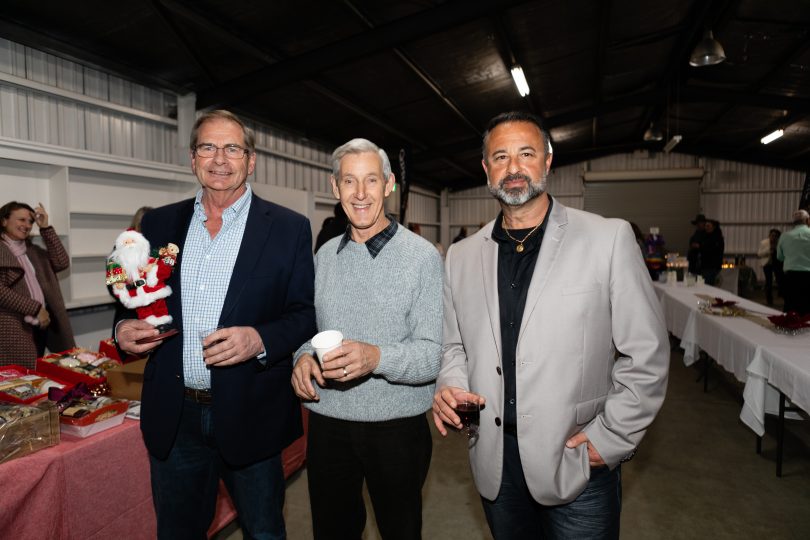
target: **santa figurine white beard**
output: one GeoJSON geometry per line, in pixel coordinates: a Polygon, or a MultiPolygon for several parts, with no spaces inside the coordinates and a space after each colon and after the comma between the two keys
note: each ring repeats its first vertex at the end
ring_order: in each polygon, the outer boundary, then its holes
{"type": "Polygon", "coordinates": [[[112,284],[112,291],[125,308],[136,310],[138,318],[162,329],[173,322],[168,312],[165,299],[172,294],[171,288],[165,284],[173,269],[174,257],[154,258],[150,256],[150,246],[148,240],[141,234],[133,230],[126,230],[116,240],[115,249],[109,259],[124,271],[123,275],[111,276],[108,268],[107,282],[112,284]]]}

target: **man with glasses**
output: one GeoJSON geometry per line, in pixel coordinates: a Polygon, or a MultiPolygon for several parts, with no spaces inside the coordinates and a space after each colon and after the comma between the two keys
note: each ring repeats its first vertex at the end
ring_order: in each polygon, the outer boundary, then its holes
{"type": "Polygon", "coordinates": [[[168,282],[174,292],[167,300],[169,311],[182,335],[162,341],[148,342],[158,331],[129,313],[119,316],[115,334],[120,348],[131,354],[151,354],[145,369],[142,399],[141,428],[150,457],[152,489],[160,538],[203,538],[213,518],[219,478],[223,479],[237,510],[245,538],[285,538],[282,511],[285,491],[280,451],[302,434],[299,402],[288,385],[292,371],[292,353],[315,332],[313,299],[314,275],[310,224],[306,218],[255,196],[246,181],[254,169],[256,159],[253,133],[234,114],[222,110],[204,113],[194,125],[191,135],[191,166],[202,187],[194,198],[153,210],[144,215],[142,231],[153,247],[173,243],[181,247],[176,269],[168,282]]]}

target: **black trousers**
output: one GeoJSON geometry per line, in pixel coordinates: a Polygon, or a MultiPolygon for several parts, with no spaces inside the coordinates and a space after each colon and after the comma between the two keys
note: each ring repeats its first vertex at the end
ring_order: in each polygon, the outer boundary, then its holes
{"type": "Polygon", "coordinates": [[[794,311],[802,315],[810,314],[810,271],[788,271],[784,273],[784,289],[783,294],[785,302],[784,307],[784,312],[794,311]]]}
{"type": "Polygon", "coordinates": [[[307,469],[314,538],[318,540],[329,539],[343,539],[359,540],[365,527],[366,515],[361,489],[365,480],[382,540],[421,538],[422,511],[421,492],[428,472],[432,451],[432,441],[426,415],[379,422],[360,422],[339,420],[310,412],[308,430],[307,469]]]}

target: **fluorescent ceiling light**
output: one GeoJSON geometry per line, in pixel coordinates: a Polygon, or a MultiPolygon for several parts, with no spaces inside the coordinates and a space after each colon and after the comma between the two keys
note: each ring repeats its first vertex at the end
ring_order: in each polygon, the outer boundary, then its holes
{"type": "Polygon", "coordinates": [[[771,133],[761,139],[761,143],[765,145],[783,136],[784,132],[783,129],[779,129],[771,133]]]}
{"type": "Polygon", "coordinates": [[[523,97],[529,95],[530,89],[522,69],[519,65],[517,65],[511,69],[511,74],[519,93],[523,97]]]}
{"type": "Polygon", "coordinates": [[[680,135],[674,135],[667,143],[664,147],[663,149],[665,153],[667,153],[671,152],[678,143],[682,140],[682,136],[680,135]]]}

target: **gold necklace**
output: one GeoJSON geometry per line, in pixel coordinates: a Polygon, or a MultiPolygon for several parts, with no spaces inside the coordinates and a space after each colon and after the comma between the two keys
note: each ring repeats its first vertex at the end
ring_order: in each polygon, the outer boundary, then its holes
{"type": "Polygon", "coordinates": [[[540,226],[542,224],[542,220],[530,231],[526,234],[522,240],[518,240],[511,235],[506,227],[505,220],[502,216],[502,227],[507,236],[512,240],[518,244],[515,248],[517,253],[522,253],[524,250],[524,243],[540,226]]]}

